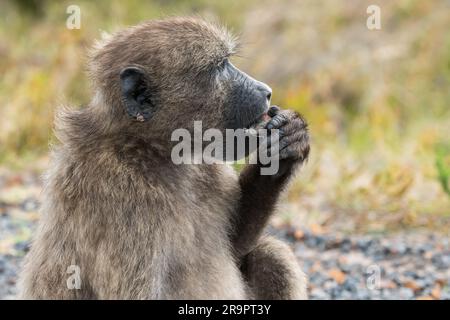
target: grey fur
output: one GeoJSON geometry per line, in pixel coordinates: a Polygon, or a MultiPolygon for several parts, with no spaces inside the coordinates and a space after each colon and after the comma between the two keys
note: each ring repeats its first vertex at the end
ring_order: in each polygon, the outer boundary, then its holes
{"type": "MultiPolygon", "coordinates": [[[[90,71],[95,95],[90,104],[81,110],[60,109],[56,123],[56,133],[61,143],[52,151],[52,164],[46,176],[41,218],[20,279],[21,297],[28,299],[237,299],[256,298],[279,299],[306,299],[306,280],[289,248],[277,240],[260,236],[281,191],[293,172],[298,156],[286,160],[284,174],[276,178],[259,177],[257,167],[247,167],[239,178],[233,169],[225,165],[174,165],[170,159],[170,133],[177,128],[191,126],[193,120],[202,120],[207,127],[223,127],[223,110],[226,88],[216,85],[198,85],[199,76],[209,66],[232,54],[235,47],[233,38],[222,27],[193,18],[174,18],[166,20],[152,21],[118,32],[91,52],[90,71]],[[120,92],[119,74],[124,67],[135,65],[144,69],[155,89],[158,109],[148,122],[135,122],[127,116],[120,92]],[[80,267],[81,289],[67,288],[68,268],[72,264],[80,267]]],[[[299,141],[293,141],[294,150],[298,150],[299,141]]],[[[295,119],[290,123],[300,128],[295,119]]]]}

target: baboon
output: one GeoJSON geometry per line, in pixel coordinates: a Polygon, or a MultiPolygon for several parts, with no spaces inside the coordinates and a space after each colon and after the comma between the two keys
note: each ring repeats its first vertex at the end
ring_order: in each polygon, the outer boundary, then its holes
{"type": "Polygon", "coordinates": [[[228,60],[236,50],[235,39],[222,26],[196,18],[187,17],[151,21],[120,31],[96,45],[90,55],[89,72],[94,92],[93,98],[85,108],[77,109],[62,108],[56,116],[55,132],[60,143],[52,150],[52,164],[47,174],[40,221],[21,275],[21,297],[30,299],[306,299],[306,280],[289,246],[263,233],[280,195],[297,167],[307,158],[309,151],[309,137],[306,122],[297,113],[270,106],[271,89],[238,69],[228,60]],[[248,128],[268,114],[270,118],[266,128],[280,128],[280,163],[277,175],[261,175],[259,163],[246,165],[239,175],[227,164],[175,165],[171,160],[171,133],[178,128],[191,128],[194,120],[201,120],[204,128],[248,128]],[[78,276],[78,282],[68,283],[78,276]]]}

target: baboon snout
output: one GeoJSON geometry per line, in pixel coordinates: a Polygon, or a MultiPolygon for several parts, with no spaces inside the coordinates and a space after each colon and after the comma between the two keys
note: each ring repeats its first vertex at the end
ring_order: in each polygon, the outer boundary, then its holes
{"type": "Polygon", "coordinates": [[[266,100],[268,104],[270,104],[272,93],[272,89],[266,84],[262,82],[258,81],[257,85],[257,89],[262,95],[266,100]]]}

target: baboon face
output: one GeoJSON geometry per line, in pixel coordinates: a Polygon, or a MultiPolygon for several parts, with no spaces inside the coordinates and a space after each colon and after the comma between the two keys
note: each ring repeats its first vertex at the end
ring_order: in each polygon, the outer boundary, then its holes
{"type": "MultiPolygon", "coordinates": [[[[257,123],[262,116],[268,109],[271,97],[271,88],[263,83],[254,79],[233,65],[226,57],[220,64],[202,73],[190,76],[184,75],[178,81],[174,75],[173,84],[178,90],[178,95],[174,95],[179,100],[178,105],[185,110],[178,110],[178,113],[186,114],[186,110],[193,111],[192,120],[202,120],[205,126],[223,129],[228,128],[233,129],[248,128],[257,123]],[[207,114],[199,114],[195,117],[196,111],[200,111],[207,114]],[[212,119],[211,114],[216,116],[212,119]]],[[[155,101],[152,97],[158,95],[158,84],[150,88],[146,79],[145,71],[136,67],[127,67],[121,71],[121,87],[128,115],[139,121],[145,121],[150,119],[156,111],[164,112],[164,100],[155,101]]]]}
{"type": "Polygon", "coordinates": [[[224,95],[224,112],[225,124],[227,128],[235,129],[242,128],[248,128],[258,122],[258,121],[267,110],[269,106],[271,97],[271,91],[270,87],[263,83],[254,79],[237,68],[226,58],[216,71],[218,74],[217,78],[220,84],[226,88],[224,95]]]}
{"type": "Polygon", "coordinates": [[[118,35],[116,40],[110,42],[115,48],[104,47],[97,56],[98,61],[102,58],[102,50],[106,55],[116,50],[118,55],[114,59],[110,57],[112,68],[104,70],[109,75],[113,74],[116,64],[120,69],[116,69],[124,110],[130,123],[142,122],[147,130],[170,131],[179,128],[191,128],[194,121],[202,121],[202,128],[232,129],[247,128],[256,124],[269,107],[271,90],[267,85],[254,79],[237,68],[228,59],[234,52],[234,42],[231,36],[221,28],[203,21],[189,18],[178,18],[151,22],[134,29],[130,32],[118,35]]]}

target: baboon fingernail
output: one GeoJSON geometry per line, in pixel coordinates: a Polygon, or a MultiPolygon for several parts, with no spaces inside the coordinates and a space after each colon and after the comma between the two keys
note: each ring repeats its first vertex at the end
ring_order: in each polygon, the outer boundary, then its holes
{"type": "Polygon", "coordinates": [[[273,107],[272,105],[268,111],[268,115],[271,117],[273,117],[279,112],[280,108],[279,107],[274,105],[273,107]]]}

